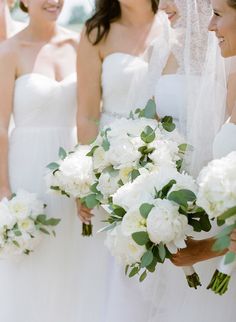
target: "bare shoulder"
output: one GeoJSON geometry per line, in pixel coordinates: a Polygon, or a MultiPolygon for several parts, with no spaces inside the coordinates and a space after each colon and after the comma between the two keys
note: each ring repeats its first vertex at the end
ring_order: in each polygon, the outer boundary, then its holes
{"type": "Polygon", "coordinates": [[[78,45],[80,40],[80,34],[76,32],[63,27],[60,27],[59,30],[59,36],[60,42],[71,44],[72,46],[77,48],[78,45]]]}
{"type": "Polygon", "coordinates": [[[98,30],[94,29],[88,34],[88,32],[86,26],[82,29],[80,41],[78,48],[79,48],[79,52],[82,52],[91,56],[96,56],[101,58],[101,50],[103,43],[103,41],[101,41],[97,44],[95,44],[97,36],[97,31],[98,30]]]}
{"type": "Polygon", "coordinates": [[[17,56],[18,51],[19,47],[19,42],[16,36],[11,38],[6,40],[0,44],[0,62],[2,66],[7,64],[8,66],[11,65],[16,66],[17,56]]]}

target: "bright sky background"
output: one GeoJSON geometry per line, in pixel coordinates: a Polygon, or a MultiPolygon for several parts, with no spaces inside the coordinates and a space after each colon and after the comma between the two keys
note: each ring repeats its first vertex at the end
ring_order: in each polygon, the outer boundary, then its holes
{"type": "Polygon", "coordinates": [[[75,5],[83,5],[85,9],[89,12],[92,10],[94,0],[65,0],[64,5],[63,11],[61,15],[61,21],[65,21],[67,20],[70,13],[71,8],[75,5]]]}

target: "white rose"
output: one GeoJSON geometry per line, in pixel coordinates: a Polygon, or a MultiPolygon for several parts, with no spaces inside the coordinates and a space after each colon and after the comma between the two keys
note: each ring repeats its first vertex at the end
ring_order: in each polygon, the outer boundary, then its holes
{"type": "Polygon", "coordinates": [[[105,244],[108,248],[111,253],[116,259],[119,263],[126,265],[130,265],[140,261],[141,258],[147,249],[143,246],[140,246],[136,244],[134,240],[130,237],[123,234],[120,226],[117,226],[116,228],[111,231],[107,232],[107,237],[105,241],[105,244]]]}
{"type": "Polygon", "coordinates": [[[178,146],[175,142],[159,140],[150,144],[150,147],[156,149],[149,156],[150,158],[154,163],[156,165],[159,167],[167,166],[176,167],[176,161],[179,160],[178,151],[179,151],[178,146]]]}
{"type": "Polygon", "coordinates": [[[151,211],[147,219],[147,230],[150,239],[153,243],[157,244],[162,243],[166,245],[172,253],[177,251],[178,248],[182,248],[186,247],[185,243],[186,235],[189,230],[187,217],[178,213],[178,206],[167,200],[157,199],[155,202],[155,207],[151,211]]]}

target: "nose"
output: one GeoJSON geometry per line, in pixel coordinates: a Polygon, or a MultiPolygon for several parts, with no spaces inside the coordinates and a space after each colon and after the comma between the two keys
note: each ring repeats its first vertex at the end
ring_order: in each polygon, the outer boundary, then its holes
{"type": "Polygon", "coordinates": [[[214,16],[213,16],[210,21],[208,26],[208,30],[211,31],[216,31],[216,25],[215,21],[214,16]]]}

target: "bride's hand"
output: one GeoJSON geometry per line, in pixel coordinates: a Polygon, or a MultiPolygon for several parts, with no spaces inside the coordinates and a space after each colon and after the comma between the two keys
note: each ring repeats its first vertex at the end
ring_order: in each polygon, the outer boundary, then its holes
{"type": "Polygon", "coordinates": [[[12,194],[9,188],[0,188],[0,202],[3,198],[7,198],[11,197],[12,194]]]}
{"type": "Polygon", "coordinates": [[[230,237],[231,239],[231,243],[229,249],[231,251],[236,253],[236,228],[232,233],[230,237]]]}
{"type": "Polygon", "coordinates": [[[214,238],[207,238],[209,239],[200,240],[188,239],[187,242],[187,247],[178,251],[178,253],[173,255],[171,259],[171,260],[174,265],[183,267],[184,266],[192,266],[197,263],[203,261],[224,255],[227,251],[228,250],[226,250],[222,252],[215,252],[211,249],[215,241],[214,238]]]}
{"type": "Polygon", "coordinates": [[[82,222],[86,224],[90,224],[91,222],[91,218],[92,220],[93,214],[91,213],[91,209],[90,209],[85,206],[78,200],[77,199],[77,204],[78,216],[82,222]]]}

